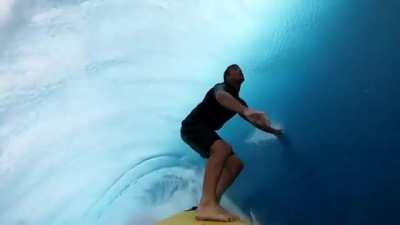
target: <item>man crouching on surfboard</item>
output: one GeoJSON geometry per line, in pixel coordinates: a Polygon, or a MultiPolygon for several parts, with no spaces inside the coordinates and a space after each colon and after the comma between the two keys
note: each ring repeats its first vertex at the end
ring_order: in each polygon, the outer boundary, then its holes
{"type": "Polygon", "coordinates": [[[271,127],[270,122],[267,118],[264,112],[255,110],[248,108],[246,102],[239,97],[240,87],[244,80],[244,76],[240,68],[236,63],[227,67],[224,73],[224,82],[215,84],[206,94],[204,98],[189,114],[181,123],[181,136],[184,142],[197,152],[204,158],[208,159],[206,165],[201,199],[196,211],[196,219],[200,220],[223,221],[227,222],[239,219],[237,216],[229,212],[219,204],[221,197],[225,191],[233,182],[243,168],[243,163],[235,154],[231,145],[221,138],[216,132],[227,121],[237,113],[243,118],[256,127],[264,131],[278,136],[282,135],[282,130],[271,127]]]}

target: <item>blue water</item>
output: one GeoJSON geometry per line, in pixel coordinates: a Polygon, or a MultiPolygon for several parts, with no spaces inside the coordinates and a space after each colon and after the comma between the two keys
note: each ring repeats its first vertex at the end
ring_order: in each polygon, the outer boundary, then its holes
{"type": "MultiPolygon", "coordinates": [[[[251,73],[265,75],[247,86],[246,94],[253,100],[253,104],[270,112],[271,117],[282,123],[287,131],[291,143],[262,148],[262,151],[252,151],[250,146],[241,145],[243,156],[248,163],[247,171],[242,176],[236,189],[232,190],[232,196],[248,208],[253,208],[264,224],[358,224],[394,224],[398,224],[399,220],[395,214],[398,210],[400,177],[398,173],[400,166],[398,147],[400,138],[399,125],[399,112],[400,80],[398,76],[400,57],[398,52],[400,36],[398,11],[400,4],[394,1],[349,1],[335,3],[328,6],[321,4],[323,8],[316,16],[315,23],[309,27],[300,25],[303,23],[294,20],[290,39],[284,39],[286,51],[277,54],[278,60],[265,58],[251,73]]],[[[231,134],[237,141],[242,134],[231,134]]],[[[266,40],[261,46],[269,46],[266,40]]]]}
{"type": "Polygon", "coordinates": [[[400,193],[399,113],[400,81],[399,75],[400,5],[398,1],[346,0],[246,1],[138,1],[116,0],[61,1],[39,0],[34,1],[4,0],[0,6],[0,224],[153,224],[158,220],[195,204],[200,196],[202,175],[205,162],[179,138],[179,123],[212,85],[222,80],[222,72],[230,63],[238,63],[246,74],[240,96],[253,108],[265,111],[275,125],[283,128],[286,134],[285,139],[280,141],[258,130],[236,116],[219,132],[233,147],[245,164],[245,169],[223,199],[224,206],[261,225],[398,224],[400,193]]]}

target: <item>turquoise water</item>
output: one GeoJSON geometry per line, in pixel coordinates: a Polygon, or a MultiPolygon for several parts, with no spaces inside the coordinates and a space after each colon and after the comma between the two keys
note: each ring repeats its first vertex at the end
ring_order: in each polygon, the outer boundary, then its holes
{"type": "Polygon", "coordinates": [[[223,69],[231,63],[238,63],[246,74],[240,96],[253,108],[265,111],[274,125],[284,128],[286,139],[279,141],[257,130],[237,115],[218,133],[230,143],[245,164],[245,169],[223,199],[224,206],[262,225],[316,224],[397,224],[400,178],[400,156],[397,150],[400,138],[399,125],[399,48],[400,33],[398,12],[400,5],[397,1],[332,1],[310,0],[282,1],[137,1],[61,1],[39,0],[33,1],[3,0],[0,6],[0,224],[153,224],[160,219],[196,204],[200,194],[204,161],[182,142],[179,136],[180,121],[197,104],[212,85],[222,80],[223,69]]]}

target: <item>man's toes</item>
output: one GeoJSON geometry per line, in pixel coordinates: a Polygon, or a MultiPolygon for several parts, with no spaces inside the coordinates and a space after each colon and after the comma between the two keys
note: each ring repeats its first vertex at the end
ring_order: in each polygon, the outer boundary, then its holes
{"type": "Polygon", "coordinates": [[[205,221],[214,221],[225,222],[229,222],[233,220],[227,215],[221,214],[217,214],[215,215],[205,216],[201,216],[199,215],[195,217],[196,220],[205,221]]]}

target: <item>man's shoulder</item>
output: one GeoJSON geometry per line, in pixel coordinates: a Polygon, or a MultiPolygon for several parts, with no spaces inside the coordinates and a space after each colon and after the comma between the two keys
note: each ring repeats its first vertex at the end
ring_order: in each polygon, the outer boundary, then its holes
{"type": "Polygon", "coordinates": [[[226,90],[226,86],[225,83],[221,82],[220,83],[216,83],[212,88],[212,89],[215,93],[217,90],[226,90]]]}

